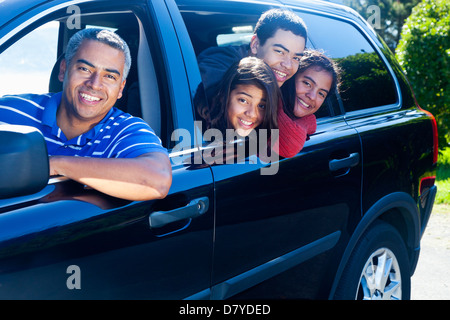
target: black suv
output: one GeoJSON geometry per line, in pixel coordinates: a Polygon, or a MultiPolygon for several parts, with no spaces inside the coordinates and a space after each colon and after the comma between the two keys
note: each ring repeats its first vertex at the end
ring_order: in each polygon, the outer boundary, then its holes
{"type": "Polygon", "coordinates": [[[434,180],[437,157],[437,132],[434,117],[417,106],[407,81],[390,51],[364,20],[349,8],[319,1],[269,0],[128,0],[23,1],[7,0],[0,2],[0,94],[57,92],[61,87],[54,74],[69,37],[79,29],[94,26],[113,28],[129,43],[134,59],[127,90],[139,90],[140,104],[127,105],[125,93],[121,102],[123,110],[143,118],[154,128],[170,152],[173,168],[173,184],[166,199],[141,202],[132,202],[110,197],[66,179],[48,177],[48,161],[45,144],[39,132],[23,127],[0,126],[0,299],[236,299],[240,298],[291,299],[409,299],[411,278],[418,260],[421,238],[431,212],[436,191],[434,180]],[[250,153],[237,163],[208,165],[200,160],[210,145],[196,125],[194,98],[201,81],[196,55],[208,47],[249,42],[253,27],[262,12],[279,7],[291,9],[305,20],[309,33],[307,47],[321,49],[343,67],[343,86],[340,94],[323,106],[318,114],[318,128],[296,157],[267,162],[250,153]],[[269,175],[263,170],[277,169],[269,175]]]}

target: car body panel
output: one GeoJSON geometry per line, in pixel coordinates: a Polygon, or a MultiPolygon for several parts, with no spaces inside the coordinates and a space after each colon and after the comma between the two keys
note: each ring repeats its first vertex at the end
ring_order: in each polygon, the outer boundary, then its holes
{"type": "MultiPolygon", "coordinates": [[[[56,179],[42,191],[33,195],[3,200],[0,217],[0,227],[2,231],[0,264],[2,265],[0,279],[1,286],[0,295],[3,299],[106,299],[114,298],[127,299],[181,299],[208,288],[210,284],[211,260],[212,251],[214,202],[212,174],[209,168],[195,168],[175,161],[173,165],[173,184],[168,196],[162,200],[131,202],[112,198],[93,190],[84,190],[83,186],[71,181],[56,179]],[[166,213],[178,209],[182,211],[191,201],[200,198],[209,199],[208,209],[198,218],[188,218],[160,227],[150,227],[149,216],[156,212],[166,213]],[[77,265],[81,272],[81,290],[70,290],[66,282],[71,276],[68,267],[77,265]]],[[[179,69],[175,70],[167,69],[174,107],[179,111],[174,114],[174,123],[193,131],[193,119],[191,110],[180,107],[190,104],[190,94],[186,76],[180,77],[179,69]],[[182,123],[189,121],[190,127],[182,123]]],[[[173,46],[176,36],[172,24],[161,24],[160,36],[162,45],[170,61],[182,63],[179,47],[173,46]]],[[[168,12],[165,6],[158,6],[153,8],[156,17],[167,21],[168,12]]]]}
{"type": "MultiPolygon", "coordinates": [[[[342,250],[340,245],[346,242],[348,237],[346,230],[353,228],[356,222],[353,217],[360,217],[361,162],[351,168],[347,168],[332,172],[329,168],[330,161],[347,157],[352,153],[360,153],[360,142],[356,131],[348,126],[342,119],[320,124],[316,133],[312,135],[301,152],[293,158],[279,160],[278,171],[275,175],[261,175],[259,171],[242,172],[247,171],[243,164],[233,164],[211,167],[215,178],[216,200],[216,218],[214,270],[213,285],[217,285],[239,275],[266,264],[272,263],[282,256],[296,252],[298,261],[297,268],[304,258],[303,254],[311,259],[323,253],[326,263],[317,264],[318,274],[322,274],[322,268],[328,267],[336,262],[333,258],[335,252],[342,250]],[[237,167],[234,172],[227,167],[237,167]],[[333,248],[333,254],[327,250],[333,248]]],[[[316,279],[317,296],[326,288],[327,277],[316,279]]],[[[290,298],[304,295],[300,281],[296,290],[290,298]]],[[[284,271],[282,267],[272,271],[277,275],[284,271]]],[[[312,289],[308,285],[309,295],[312,289]]],[[[228,293],[223,293],[228,298],[228,293]]]]}
{"type": "MultiPolygon", "coordinates": [[[[279,0],[210,1],[206,0],[56,1],[7,1],[0,2],[0,54],[21,37],[43,23],[56,19],[64,26],[63,18],[72,15],[66,8],[74,4],[87,13],[133,13],[139,25],[140,41],[144,46],[139,48],[139,79],[147,111],[161,103],[161,136],[170,153],[173,173],[172,186],[166,199],[138,202],[132,202],[113,198],[64,178],[51,179],[48,185],[38,192],[0,200],[0,299],[178,299],[277,298],[332,299],[344,268],[361,235],[377,220],[387,221],[399,230],[407,246],[411,275],[418,260],[420,241],[434,202],[435,186],[422,194],[420,180],[435,175],[433,132],[430,116],[417,107],[406,79],[391,53],[367,23],[351,9],[326,2],[279,0]],[[381,59],[394,83],[396,98],[395,103],[362,110],[348,110],[340,94],[324,107],[330,114],[318,118],[317,130],[308,140],[300,153],[290,159],[272,158],[267,163],[260,154],[250,153],[231,163],[209,163],[205,154],[213,145],[202,136],[195,114],[195,96],[202,82],[196,58],[201,47],[216,39],[194,39],[192,32],[211,31],[210,37],[214,38],[216,30],[208,30],[206,25],[192,26],[196,13],[215,23],[226,17],[228,25],[253,23],[258,13],[274,7],[287,7],[304,16],[312,28],[308,45],[321,49],[327,25],[314,25],[314,18],[331,19],[356,30],[381,59]],[[152,81],[158,82],[157,96],[145,95],[154,89],[152,81]],[[153,58],[154,70],[150,70],[152,62],[144,63],[147,57],[153,58]],[[276,170],[273,175],[262,172],[269,168],[276,170]]],[[[59,55],[72,30],[59,33],[59,55]]]]}

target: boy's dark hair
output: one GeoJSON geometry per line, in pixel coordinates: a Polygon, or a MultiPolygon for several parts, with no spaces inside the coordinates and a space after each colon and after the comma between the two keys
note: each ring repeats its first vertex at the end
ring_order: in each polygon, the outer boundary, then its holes
{"type": "Polygon", "coordinates": [[[307,29],[305,24],[303,20],[297,15],[293,11],[282,9],[270,9],[262,14],[259,19],[255,27],[254,33],[258,38],[261,44],[263,46],[267,39],[273,36],[279,28],[280,29],[290,31],[294,34],[305,38],[305,44],[307,41],[307,29]]]}

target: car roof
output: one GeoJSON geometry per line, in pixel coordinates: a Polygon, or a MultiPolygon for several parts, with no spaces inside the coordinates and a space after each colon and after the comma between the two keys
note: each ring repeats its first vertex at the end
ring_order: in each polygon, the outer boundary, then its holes
{"type": "Polygon", "coordinates": [[[14,18],[20,15],[29,10],[38,4],[45,2],[41,0],[32,1],[34,0],[5,0],[0,2],[0,26],[2,26],[14,18]]]}
{"type": "Polygon", "coordinates": [[[358,20],[364,24],[367,22],[362,18],[360,14],[350,7],[340,4],[333,2],[322,0],[279,0],[283,5],[290,7],[299,7],[306,10],[318,11],[329,14],[336,15],[341,17],[345,17],[354,20],[358,20]]]}
{"type": "MultiPolygon", "coordinates": [[[[289,7],[299,7],[308,10],[320,11],[341,16],[349,17],[364,21],[354,10],[346,6],[333,3],[328,1],[316,0],[245,0],[245,2],[274,3],[284,4],[289,7]]],[[[0,28],[7,24],[12,20],[33,9],[34,8],[44,4],[57,3],[62,4],[68,1],[54,0],[0,0],[0,28]]],[[[184,2],[190,5],[195,5],[205,3],[212,4],[210,0],[178,0],[177,2],[183,3],[184,2]]],[[[221,0],[222,3],[228,1],[235,2],[235,0],[221,0]]]]}
{"type": "Polygon", "coordinates": [[[344,13],[350,11],[354,11],[349,7],[344,5],[338,4],[334,2],[322,0],[277,0],[285,5],[290,6],[299,6],[304,8],[319,9],[326,12],[331,13],[335,13],[339,12],[344,13]]]}

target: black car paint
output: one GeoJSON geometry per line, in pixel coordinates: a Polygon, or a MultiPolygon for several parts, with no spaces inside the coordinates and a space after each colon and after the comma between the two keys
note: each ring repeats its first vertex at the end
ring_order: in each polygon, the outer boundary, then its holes
{"type": "MultiPolygon", "coordinates": [[[[357,240],[375,219],[385,219],[401,230],[408,247],[412,273],[417,262],[422,225],[431,212],[418,210],[420,178],[434,174],[431,119],[415,106],[405,80],[379,40],[373,37],[372,41],[394,67],[402,100],[397,108],[359,114],[342,114],[329,119],[320,119],[316,133],[310,137],[301,153],[292,159],[280,159],[278,174],[265,176],[260,174],[261,166],[237,164],[206,166],[185,163],[202,142],[195,132],[192,99],[201,80],[191,42],[175,1],[133,1],[117,4],[124,8],[133,7],[147,34],[156,37],[164,63],[158,71],[168,84],[163,90],[171,98],[170,115],[174,128],[186,129],[193,138],[192,145],[179,157],[173,158],[173,184],[167,199],[143,202],[132,202],[111,198],[67,180],[55,181],[36,194],[0,200],[0,297],[5,299],[18,298],[51,298],[60,299],[95,298],[206,299],[239,298],[332,298],[341,272],[357,240]],[[160,228],[151,228],[148,217],[155,212],[168,212],[187,206],[192,200],[205,198],[209,200],[208,211],[193,219],[184,219],[160,228]],[[78,265],[82,273],[81,290],[69,290],[66,285],[69,265],[78,265]],[[330,163],[357,155],[358,161],[337,171],[330,170],[330,163]]],[[[30,21],[37,21],[42,12],[58,5],[60,11],[65,9],[63,0],[31,4],[26,0],[22,14],[18,14],[20,3],[0,23],[1,52],[22,33],[13,31],[30,21]]],[[[351,14],[326,3],[307,2],[301,10],[340,17],[351,21],[356,18],[351,14]]],[[[92,9],[115,5],[115,1],[96,1],[83,5],[92,9]]],[[[282,6],[277,2],[248,3],[260,7],[282,6]]],[[[203,5],[205,1],[191,1],[193,5],[203,5]]],[[[217,1],[218,9],[227,1],[217,1]]],[[[365,25],[357,25],[369,35],[365,25]]],[[[288,6],[301,6],[291,1],[288,6]]]]}

